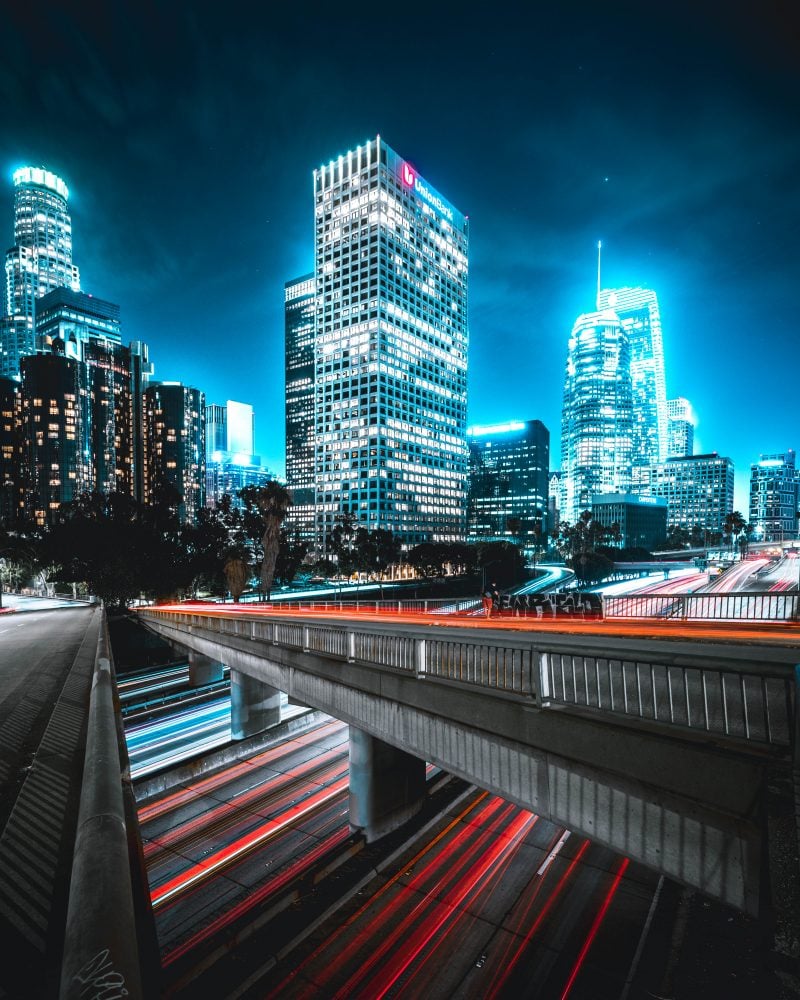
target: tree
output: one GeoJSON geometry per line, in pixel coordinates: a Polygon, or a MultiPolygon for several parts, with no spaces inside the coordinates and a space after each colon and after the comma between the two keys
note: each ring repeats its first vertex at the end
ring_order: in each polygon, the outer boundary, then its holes
{"type": "Polygon", "coordinates": [[[727,514],[724,520],[723,527],[723,534],[729,541],[732,553],[736,540],[742,532],[746,529],[747,525],[743,515],[737,510],[727,514]]]}
{"type": "Polygon", "coordinates": [[[281,528],[279,548],[275,571],[276,579],[285,584],[290,584],[294,578],[308,551],[309,547],[308,543],[301,540],[297,527],[289,528],[284,524],[281,528]]]}
{"type": "Polygon", "coordinates": [[[225,561],[223,569],[225,580],[233,601],[238,602],[247,585],[250,575],[250,566],[241,555],[233,554],[225,561]]]}
{"type": "Polygon", "coordinates": [[[356,515],[349,511],[345,511],[335,518],[335,524],[327,539],[327,550],[333,557],[338,567],[339,575],[349,578],[357,567],[357,559],[355,549],[357,532],[365,529],[359,529],[356,515]]]}
{"type": "Polygon", "coordinates": [[[261,538],[261,554],[260,583],[262,592],[269,601],[280,544],[280,529],[292,500],[290,492],[282,485],[274,480],[261,487],[246,487],[239,492],[242,499],[260,512],[263,519],[263,532],[261,538]]]}

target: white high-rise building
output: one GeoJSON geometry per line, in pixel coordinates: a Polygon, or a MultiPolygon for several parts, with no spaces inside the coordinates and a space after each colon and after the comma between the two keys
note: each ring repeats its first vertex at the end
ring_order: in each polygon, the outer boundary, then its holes
{"type": "Polygon", "coordinates": [[[6,253],[3,316],[0,320],[0,377],[19,379],[20,358],[35,353],[35,304],[38,299],[57,288],[67,287],[76,293],[80,291],[79,271],[72,263],[72,238],[71,219],[67,208],[68,188],[60,177],[42,168],[24,167],[14,172],[14,246],[6,253]]]}
{"type": "Polygon", "coordinates": [[[624,287],[615,289],[602,289],[598,295],[598,309],[613,309],[627,333],[630,347],[630,365],[633,412],[633,435],[631,457],[633,466],[665,461],[668,450],[668,421],[661,323],[657,297],[654,291],[639,287],[624,287]]]}
{"type": "Polygon", "coordinates": [[[562,417],[562,449],[560,518],[574,524],[583,511],[590,509],[594,494],[627,493],[631,476],[633,429],[633,404],[629,334],[614,311],[608,307],[601,311],[580,315],[576,321],[569,342],[564,389],[562,417]]]}
{"type": "Polygon", "coordinates": [[[681,396],[667,401],[668,423],[668,457],[684,457],[693,455],[694,449],[694,429],[696,425],[696,419],[690,402],[681,396]]]}
{"type": "Polygon", "coordinates": [[[351,513],[366,527],[392,530],[407,547],[425,541],[454,540],[464,538],[468,449],[466,444],[467,352],[468,220],[379,137],[314,170],[315,226],[314,450],[315,530],[317,548],[324,551],[327,537],[341,514],[351,513]]]}

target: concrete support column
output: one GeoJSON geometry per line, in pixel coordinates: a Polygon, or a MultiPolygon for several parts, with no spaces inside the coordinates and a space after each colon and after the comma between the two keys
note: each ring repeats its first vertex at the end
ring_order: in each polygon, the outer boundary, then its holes
{"type": "Polygon", "coordinates": [[[399,827],[419,811],[424,801],[426,768],[425,761],[390,745],[350,725],[349,772],[349,816],[351,828],[361,831],[370,843],[399,827]]]}
{"type": "Polygon", "coordinates": [[[280,691],[263,681],[237,670],[231,669],[231,735],[233,740],[241,740],[257,734],[281,722],[280,699],[280,691]]]}
{"type": "Polygon", "coordinates": [[[188,659],[190,684],[196,687],[222,680],[224,664],[195,651],[189,651],[188,659]]]}

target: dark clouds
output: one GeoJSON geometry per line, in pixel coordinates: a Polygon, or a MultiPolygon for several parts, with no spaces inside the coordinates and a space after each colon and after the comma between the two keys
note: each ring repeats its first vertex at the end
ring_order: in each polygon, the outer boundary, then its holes
{"type": "MultiPolygon", "coordinates": [[[[21,162],[42,163],[64,176],[72,190],[75,254],[86,290],[121,303],[127,338],[148,340],[159,377],[183,379],[204,389],[210,400],[240,399],[255,404],[259,447],[275,463],[283,456],[282,283],[312,266],[311,169],[378,132],[471,219],[471,420],[541,417],[558,441],[562,376],[567,336],[577,313],[593,306],[596,240],[604,239],[604,276],[608,284],[650,283],[661,297],[669,393],[689,395],[700,415],[702,444],[733,456],[742,483],[757,452],[798,446],[793,393],[769,391],[778,373],[798,367],[796,296],[800,153],[797,26],[789,3],[643,4],[390,5],[333,5],[171,4],[167,3],[46,3],[10,10],[0,50],[0,86],[3,96],[0,161],[8,171],[21,162]]],[[[11,239],[11,191],[0,190],[0,221],[11,239]]]]}

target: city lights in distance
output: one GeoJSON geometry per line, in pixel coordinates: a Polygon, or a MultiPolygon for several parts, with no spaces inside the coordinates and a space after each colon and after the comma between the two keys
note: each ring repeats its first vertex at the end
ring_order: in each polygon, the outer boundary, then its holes
{"type": "Polygon", "coordinates": [[[483,436],[489,434],[500,434],[523,430],[526,424],[518,421],[508,421],[506,422],[489,425],[475,425],[467,429],[468,436],[483,436]]]}

